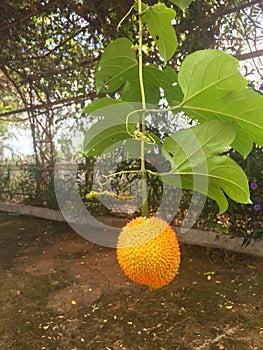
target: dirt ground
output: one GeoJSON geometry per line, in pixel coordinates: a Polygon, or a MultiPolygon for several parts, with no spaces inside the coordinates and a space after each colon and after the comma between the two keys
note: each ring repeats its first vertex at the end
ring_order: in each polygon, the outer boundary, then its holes
{"type": "Polygon", "coordinates": [[[211,350],[259,350],[263,348],[263,259],[202,247],[181,245],[182,261],[179,274],[171,284],[161,289],[152,291],[128,280],[121,271],[117,262],[114,249],[101,247],[88,242],[78,235],[65,223],[59,223],[28,217],[9,215],[0,212],[0,308],[1,312],[0,325],[0,350],[32,350],[116,350],[120,349],[133,350],[211,350]]]}

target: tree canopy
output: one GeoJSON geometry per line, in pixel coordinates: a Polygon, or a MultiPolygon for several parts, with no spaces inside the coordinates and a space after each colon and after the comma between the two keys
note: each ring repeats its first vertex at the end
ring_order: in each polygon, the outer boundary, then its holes
{"type": "MultiPolygon", "coordinates": [[[[76,106],[82,107],[96,96],[94,73],[102,53],[107,45],[119,36],[125,36],[135,43],[136,39],[136,29],[132,20],[125,16],[133,4],[132,0],[97,1],[67,0],[2,0],[0,4],[1,15],[0,20],[1,45],[0,60],[0,85],[1,99],[0,122],[13,121],[17,122],[26,121],[31,130],[35,155],[37,163],[52,162],[55,156],[54,137],[62,121],[70,117],[76,117],[76,106]]],[[[176,8],[174,25],[179,43],[178,49],[169,61],[169,65],[177,70],[186,55],[199,49],[212,48],[220,48],[242,59],[249,57],[253,64],[253,58],[262,55],[262,47],[257,47],[262,39],[262,0],[195,0],[183,11],[169,1],[164,1],[165,5],[176,8]]],[[[146,59],[162,66],[163,61],[153,46],[151,54],[146,59]]],[[[258,67],[258,62],[248,68],[248,73],[257,71],[258,76],[262,75],[258,67]]],[[[148,4],[154,4],[153,0],[148,4]]]]}
{"type": "MultiPolygon", "coordinates": [[[[132,4],[132,0],[98,1],[58,0],[45,1],[11,0],[2,0],[0,6],[1,15],[0,22],[1,41],[0,66],[1,74],[0,87],[1,91],[7,91],[16,96],[17,108],[11,107],[12,112],[25,110],[30,112],[35,111],[40,112],[70,103],[83,101],[94,98],[94,69],[102,52],[108,43],[121,35],[134,40],[136,33],[131,20],[123,21],[118,32],[116,28],[127,12],[132,4]]],[[[260,25],[262,18],[262,2],[258,0],[247,1],[241,0],[195,0],[185,12],[176,7],[176,26],[177,36],[180,41],[180,49],[171,60],[173,65],[177,65],[186,54],[199,49],[219,47],[241,58],[244,53],[248,55],[259,55],[263,53],[256,46],[257,39],[262,35],[260,25]]],[[[150,60],[155,60],[160,63],[157,55],[151,55],[150,60]]],[[[167,7],[172,5],[167,1],[167,7]]]]}

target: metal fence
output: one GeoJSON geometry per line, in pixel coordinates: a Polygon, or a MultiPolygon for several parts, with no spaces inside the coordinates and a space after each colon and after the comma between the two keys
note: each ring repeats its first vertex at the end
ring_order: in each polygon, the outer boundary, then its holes
{"type": "MultiPolygon", "coordinates": [[[[263,148],[256,147],[247,159],[241,159],[238,154],[232,154],[232,156],[242,167],[248,175],[252,200],[254,204],[248,205],[238,204],[230,201],[229,210],[221,216],[217,215],[218,209],[214,201],[207,199],[206,204],[196,224],[197,228],[205,228],[223,233],[227,233],[245,237],[248,242],[250,238],[263,238],[263,148]]],[[[54,209],[58,209],[58,205],[55,192],[54,183],[54,167],[49,165],[40,168],[30,159],[14,159],[10,160],[0,160],[0,201],[6,203],[27,204],[54,209]]],[[[94,167],[96,159],[88,157],[82,157],[76,161],[77,166],[76,179],[76,184],[79,195],[89,210],[96,214],[111,214],[112,210],[118,212],[118,207],[110,209],[103,205],[101,201],[95,198],[89,201],[86,200],[86,194],[93,189],[99,182],[97,179],[99,166],[94,167]]],[[[158,178],[149,178],[149,188],[150,210],[153,213],[157,210],[162,200],[163,192],[162,184],[158,180],[158,178]]],[[[109,184],[111,189],[118,193],[127,192],[134,184],[134,175],[124,177],[115,177],[113,181],[109,184]]],[[[188,191],[183,191],[179,208],[175,216],[175,223],[180,225],[191,201],[191,193],[188,191]]],[[[137,165],[135,164],[130,164],[128,161],[124,164],[119,164],[124,170],[137,165]]],[[[112,172],[110,165],[107,171],[107,161],[102,159],[104,171],[112,172]]],[[[66,176],[61,183],[64,189],[68,186],[66,176]]],[[[167,198],[171,203],[175,198],[167,198]]]]}

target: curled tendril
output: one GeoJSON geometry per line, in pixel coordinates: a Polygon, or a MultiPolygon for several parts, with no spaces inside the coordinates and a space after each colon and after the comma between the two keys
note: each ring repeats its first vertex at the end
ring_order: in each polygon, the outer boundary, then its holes
{"type": "Polygon", "coordinates": [[[104,195],[110,196],[113,197],[114,195],[114,193],[112,192],[106,191],[102,191],[98,192],[96,191],[92,191],[90,192],[86,195],[86,199],[91,199],[100,197],[104,195]]]}
{"type": "Polygon", "coordinates": [[[144,110],[137,110],[129,113],[126,118],[126,131],[128,135],[137,140],[142,141],[148,142],[154,144],[156,144],[155,140],[152,136],[148,134],[148,135],[145,134],[139,130],[138,129],[133,132],[132,133],[129,129],[129,119],[131,116],[133,114],[137,112],[144,112],[144,110]]]}
{"type": "Polygon", "coordinates": [[[127,134],[132,137],[133,137],[133,133],[131,131],[130,133],[129,126],[129,117],[130,119],[131,115],[137,113],[135,112],[139,112],[137,110],[135,111],[133,111],[129,113],[128,114],[126,117],[126,123],[125,121],[126,130],[127,134]]]}
{"type": "Polygon", "coordinates": [[[155,140],[150,134],[146,135],[141,132],[142,131],[136,130],[133,134],[133,138],[143,141],[154,144],[156,144],[155,140]]]}
{"type": "Polygon", "coordinates": [[[122,196],[117,194],[113,192],[107,191],[101,191],[99,192],[95,191],[91,191],[86,195],[86,199],[91,200],[89,199],[98,198],[105,195],[107,196],[114,197],[120,199],[131,199],[136,197],[137,196],[137,192],[135,195],[126,196],[122,196]]]}
{"type": "Polygon", "coordinates": [[[99,182],[99,192],[95,191],[93,191],[89,192],[86,196],[86,199],[91,200],[89,199],[97,198],[103,196],[109,196],[114,197],[118,199],[131,199],[135,198],[138,195],[139,191],[138,193],[137,191],[135,195],[124,195],[126,196],[119,195],[111,191],[103,191],[103,186],[107,185],[109,182],[109,178],[112,177],[122,174],[138,173],[142,172],[139,170],[124,170],[117,172],[109,174],[110,175],[102,175],[105,181],[103,182],[99,182]]]}
{"type": "Polygon", "coordinates": [[[121,20],[117,26],[116,30],[117,29],[118,32],[120,29],[122,24],[132,11],[134,9],[134,5],[133,4],[129,10],[121,20]]]}
{"type": "Polygon", "coordinates": [[[103,182],[99,182],[99,186],[102,192],[103,186],[107,185],[109,180],[109,176],[103,175],[101,176],[103,177],[105,181],[103,182]]]}
{"type": "Polygon", "coordinates": [[[150,140],[150,138],[144,134],[139,130],[135,130],[133,134],[133,138],[143,141],[149,142],[150,140]]]}

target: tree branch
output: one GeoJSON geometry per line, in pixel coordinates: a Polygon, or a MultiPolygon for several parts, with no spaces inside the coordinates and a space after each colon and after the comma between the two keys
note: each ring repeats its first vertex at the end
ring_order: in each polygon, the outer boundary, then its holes
{"type": "Polygon", "coordinates": [[[262,0],[253,0],[251,1],[246,3],[238,6],[236,6],[233,8],[228,8],[221,11],[216,12],[216,13],[209,16],[207,18],[203,19],[204,21],[207,20],[216,19],[223,16],[239,11],[249,7],[251,7],[258,4],[262,4],[262,0]]]}
{"type": "MultiPolygon", "coordinates": [[[[67,104],[71,103],[75,103],[80,102],[88,98],[90,98],[90,95],[80,95],[74,97],[63,99],[51,102],[49,102],[32,106],[25,108],[18,109],[13,111],[3,112],[5,113],[0,113],[0,120],[2,120],[6,121],[7,120],[2,117],[6,117],[12,115],[19,114],[27,112],[32,112],[38,110],[45,109],[50,107],[59,105],[67,103],[67,104]]],[[[21,119],[21,121],[23,120],[27,120],[25,119],[21,119]]]]}
{"type": "Polygon", "coordinates": [[[263,50],[256,50],[258,51],[249,52],[247,53],[234,55],[234,57],[235,57],[239,60],[243,60],[252,59],[258,57],[263,56],[263,50]]]}
{"type": "Polygon", "coordinates": [[[12,123],[23,122],[27,121],[29,118],[30,117],[24,118],[17,118],[13,119],[12,117],[12,119],[4,118],[0,117],[0,121],[7,122],[9,123],[10,122],[12,123]]]}
{"type": "Polygon", "coordinates": [[[17,24],[25,21],[31,17],[34,16],[38,15],[42,13],[48,9],[52,7],[61,1],[62,0],[54,0],[47,4],[41,7],[43,8],[36,10],[29,13],[23,17],[17,19],[12,22],[7,24],[0,28],[0,31],[3,31],[17,25],[17,24]]]}
{"type": "Polygon", "coordinates": [[[89,26],[89,24],[83,27],[79,30],[70,35],[64,40],[63,40],[55,47],[51,50],[50,50],[45,54],[40,57],[38,56],[34,56],[30,57],[30,60],[34,59],[38,59],[46,57],[50,55],[54,52],[60,48],[72,39],[77,36],[81,33],[86,31],[86,30],[89,26]]]}

